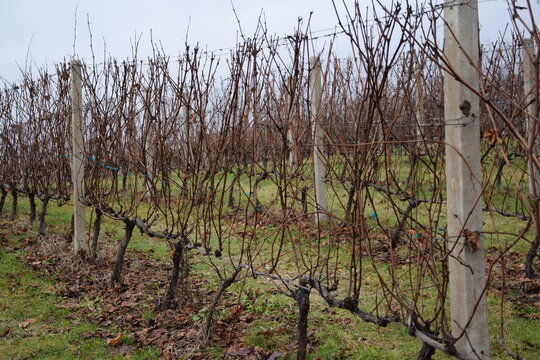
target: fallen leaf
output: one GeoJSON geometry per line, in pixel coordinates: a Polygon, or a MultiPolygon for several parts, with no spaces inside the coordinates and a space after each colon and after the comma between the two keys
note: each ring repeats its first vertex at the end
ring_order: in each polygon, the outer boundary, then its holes
{"type": "Polygon", "coordinates": [[[415,235],[417,234],[416,230],[412,229],[407,229],[406,232],[407,233],[411,235],[415,235]]]}
{"type": "Polygon", "coordinates": [[[136,301],[132,300],[126,300],[121,303],[121,306],[126,307],[133,307],[137,306],[138,303],[136,301]]]}
{"type": "Polygon", "coordinates": [[[245,356],[251,353],[252,351],[252,349],[248,348],[242,348],[237,350],[231,351],[228,354],[228,355],[233,356],[245,356]]]}
{"type": "Polygon", "coordinates": [[[11,330],[11,328],[10,327],[6,327],[0,334],[0,338],[6,337],[6,336],[10,334],[11,330]]]}
{"type": "Polygon", "coordinates": [[[485,130],[483,136],[483,137],[487,139],[487,140],[490,144],[494,144],[497,140],[497,132],[492,128],[488,128],[490,129],[485,130]]]}
{"type": "Polygon", "coordinates": [[[110,339],[112,338],[107,339],[106,341],[107,345],[112,346],[116,346],[122,343],[122,333],[120,333],[117,337],[110,339]]]}
{"type": "Polygon", "coordinates": [[[540,313],[522,313],[517,315],[521,318],[522,318],[530,320],[539,320],[540,318],[540,313]]]}
{"type": "Polygon", "coordinates": [[[18,327],[22,329],[25,328],[30,325],[36,323],[37,320],[34,318],[30,318],[18,324],[18,327]]]}
{"type": "Polygon", "coordinates": [[[125,357],[132,354],[135,349],[135,347],[134,346],[126,345],[122,345],[111,349],[110,352],[113,355],[119,355],[125,357]]]}
{"type": "Polygon", "coordinates": [[[465,244],[473,253],[480,249],[481,243],[480,238],[478,232],[467,230],[469,229],[464,229],[462,233],[465,237],[465,244]]]}
{"type": "Polygon", "coordinates": [[[274,351],[271,355],[267,360],[275,360],[280,357],[284,355],[282,353],[278,351],[274,351]]]}

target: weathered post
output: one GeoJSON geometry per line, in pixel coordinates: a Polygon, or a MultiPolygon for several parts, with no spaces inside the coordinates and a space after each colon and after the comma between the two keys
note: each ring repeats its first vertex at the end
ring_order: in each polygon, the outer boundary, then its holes
{"type": "Polygon", "coordinates": [[[287,140],[289,163],[291,172],[295,173],[297,164],[297,156],[296,129],[296,124],[295,120],[293,116],[294,112],[294,99],[293,78],[289,76],[286,86],[284,90],[285,94],[285,103],[287,114],[287,140]]]}
{"type": "Polygon", "coordinates": [[[322,125],[323,117],[320,109],[322,94],[321,66],[319,56],[310,58],[310,94],[311,114],[313,126],[313,162],[314,182],[316,209],[316,214],[315,216],[316,224],[327,218],[325,212],[326,206],[325,160],[326,154],[325,146],[324,131],[322,125]]]}
{"type": "MultiPolygon", "coordinates": [[[[415,77],[415,89],[414,93],[415,103],[415,118],[416,122],[415,126],[416,134],[416,140],[410,152],[410,167],[406,182],[407,186],[412,184],[414,189],[416,186],[416,181],[417,165],[419,162],[419,157],[425,154],[428,154],[428,148],[425,139],[424,129],[425,119],[424,83],[423,68],[418,56],[416,56],[414,50],[412,53],[413,69],[415,77]]],[[[400,237],[399,232],[396,232],[392,237],[397,240],[400,237]]]]}
{"type": "Polygon", "coordinates": [[[153,190],[154,166],[154,161],[156,153],[156,148],[154,143],[155,139],[155,133],[151,116],[150,106],[151,102],[151,93],[150,89],[147,89],[146,92],[144,114],[144,119],[145,125],[147,130],[145,136],[145,157],[146,167],[145,182],[147,191],[151,193],[153,190]]]}
{"type": "MultiPolygon", "coordinates": [[[[538,134],[539,130],[537,125],[534,120],[536,91],[535,87],[537,83],[536,74],[534,63],[535,54],[534,47],[534,41],[530,38],[526,38],[523,43],[523,55],[524,89],[527,116],[526,121],[528,143],[533,149],[532,154],[533,156],[538,154],[538,134]]],[[[536,197],[540,188],[540,174],[534,165],[531,157],[528,161],[529,179],[529,189],[531,196],[536,197]]]]}
{"type": "Polygon", "coordinates": [[[417,66],[415,73],[416,77],[416,89],[415,94],[416,106],[415,111],[417,123],[416,126],[416,135],[417,139],[416,154],[420,155],[423,153],[427,153],[427,147],[424,138],[424,133],[425,115],[424,84],[423,69],[422,62],[417,58],[416,64],[417,66]]]}
{"type": "Polygon", "coordinates": [[[191,134],[192,133],[191,126],[191,120],[189,117],[190,115],[188,111],[189,98],[185,93],[182,97],[183,101],[180,110],[180,118],[184,121],[183,125],[183,129],[185,141],[184,147],[185,157],[185,169],[188,169],[188,164],[192,164],[191,134]]]}
{"type": "Polygon", "coordinates": [[[449,267],[450,302],[452,335],[460,338],[455,345],[460,356],[467,359],[489,359],[488,317],[485,290],[486,280],[483,241],[481,234],[482,226],[480,139],[479,115],[480,111],[479,98],[464,83],[472,89],[479,90],[479,73],[475,66],[479,65],[479,36],[477,0],[471,0],[464,4],[458,4],[451,0],[444,2],[445,36],[445,47],[444,52],[450,66],[461,81],[456,80],[456,75],[448,73],[444,73],[444,97],[446,153],[447,221],[448,246],[451,252],[448,259],[449,267]]]}
{"type": "MultiPolygon", "coordinates": [[[[524,83],[524,90],[526,106],[526,120],[528,143],[530,151],[528,155],[529,191],[533,207],[533,213],[536,214],[540,211],[538,199],[540,188],[540,171],[535,165],[533,159],[539,155],[539,142],[538,113],[538,80],[535,61],[537,57],[535,52],[533,38],[524,39],[523,46],[523,61],[524,83]]],[[[525,266],[525,276],[532,279],[535,275],[533,263],[540,245],[540,227],[538,215],[532,217],[535,230],[535,235],[526,257],[525,266]]]]}
{"type": "Polygon", "coordinates": [[[72,142],[71,173],[73,188],[74,224],[73,243],[73,249],[76,253],[87,250],[87,241],[85,231],[84,216],[85,210],[84,205],[81,200],[84,195],[84,165],[83,161],[84,151],[84,145],[82,115],[82,98],[81,63],[77,60],[71,61],[71,90],[72,112],[71,137],[72,142]]]}

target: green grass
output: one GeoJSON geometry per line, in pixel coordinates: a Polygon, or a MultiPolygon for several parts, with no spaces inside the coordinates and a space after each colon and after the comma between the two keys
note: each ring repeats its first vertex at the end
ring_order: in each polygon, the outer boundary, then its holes
{"type": "MultiPolygon", "coordinates": [[[[327,310],[318,297],[312,295],[312,305],[310,313],[309,328],[313,331],[310,338],[312,345],[309,358],[314,359],[383,359],[394,360],[415,358],[421,346],[419,341],[410,337],[404,327],[396,324],[391,324],[385,328],[366,323],[342,310],[327,310]]],[[[290,299],[282,298],[273,302],[284,306],[279,310],[262,310],[264,318],[255,322],[249,330],[246,340],[247,344],[260,347],[267,350],[279,350],[286,351],[285,345],[294,346],[295,339],[294,328],[296,318],[294,304],[290,299]],[[283,304],[288,301],[288,305],[283,304]]],[[[526,320],[518,315],[524,311],[516,311],[510,303],[505,308],[505,335],[508,346],[522,355],[524,359],[536,359],[540,357],[540,346],[533,344],[540,344],[539,321],[526,320]]],[[[498,326],[497,310],[499,305],[497,299],[489,297],[491,350],[493,359],[507,359],[506,354],[496,339],[500,336],[498,326]]],[[[449,359],[450,357],[437,351],[433,359],[449,359]]],[[[286,359],[294,359],[294,354],[290,353],[286,359]]],[[[528,311],[535,312],[532,308],[528,311]]]]}
{"type": "MultiPolygon", "coordinates": [[[[310,316],[311,342],[310,359],[395,359],[414,358],[421,347],[420,341],[410,337],[404,327],[394,324],[385,329],[365,323],[345,311],[329,309],[314,292],[311,297],[312,305],[310,316]]],[[[262,348],[268,351],[279,350],[286,352],[289,359],[294,358],[296,308],[293,299],[277,293],[273,285],[260,279],[247,279],[245,284],[235,284],[229,290],[239,296],[245,310],[259,316],[251,325],[244,340],[249,346],[262,348]]],[[[334,234],[324,234],[320,246],[308,236],[314,229],[300,230],[290,225],[279,270],[282,276],[296,277],[295,257],[291,249],[293,243],[307,253],[316,250],[323,252],[330,250],[339,255],[339,260],[335,260],[340,284],[346,285],[348,280],[347,267],[351,254],[347,243],[340,245],[326,243],[334,234]]],[[[509,302],[504,305],[504,320],[507,345],[526,359],[540,358],[540,347],[529,344],[540,344],[540,320],[526,319],[523,314],[538,314],[538,309],[531,307],[519,309],[509,302]]],[[[53,305],[62,300],[51,294],[44,297],[52,305],[41,312],[57,311],[57,323],[46,322],[54,328],[73,327],[68,334],[55,334],[52,349],[71,349],[82,353],[71,353],[72,358],[84,358],[86,346],[94,356],[108,356],[108,350],[102,339],[89,338],[83,341],[78,336],[69,337],[71,333],[96,332],[89,324],[80,323],[74,325],[53,305]]],[[[361,309],[372,310],[376,301],[380,301],[381,288],[373,268],[376,267],[385,281],[390,280],[388,263],[374,263],[364,258],[364,285],[361,295],[361,309]]],[[[519,231],[526,223],[516,219],[485,213],[484,231],[500,232],[500,236],[485,236],[485,246],[503,246],[514,238],[511,234],[519,231]]],[[[375,212],[382,227],[394,228],[398,221],[385,195],[369,189],[374,204],[367,203],[364,210],[367,225],[378,227],[378,222],[369,216],[375,212]]],[[[162,240],[143,236],[136,230],[129,248],[145,252],[162,261],[170,261],[170,247],[162,240]]],[[[495,338],[499,337],[499,297],[490,293],[488,298],[492,359],[507,358],[495,338]]],[[[50,233],[65,234],[70,221],[70,204],[60,207],[51,202],[47,219],[50,233]]],[[[344,215],[344,205],[347,199],[346,186],[332,183],[328,185],[328,209],[341,219],[344,215]]],[[[191,268],[194,275],[208,279],[208,290],[214,290],[218,281],[211,264],[197,256],[192,256],[191,268]]],[[[263,206],[277,208],[276,198],[277,186],[268,178],[259,184],[257,198],[263,206]]],[[[445,226],[446,218],[444,210],[430,222],[428,206],[420,205],[412,214],[426,229],[445,226]]],[[[257,229],[257,244],[263,244],[260,259],[268,259],[272,242],[280,239],[274,226],[257,229]]],[[[102,225],[102,241],[118,242],[123,237],[123,224],[106,218],[102,225]]],[[[245,173],[240,178],[235,191],[235,203],[246,207],[253,184],[245,173]]],[[[226,244],[230,246],[233,257],[238,256],[244,238],[225,220],[226,244]]],[[[405,155],[395,155],[394,161],[396,178],[404,178],[410,169],[405,155]]],[[[506,171],[501,188],[513,196],[520,192],[506,171]]],[[[28,303],[42,301],[40,293],[33,288],[20,291],[28,303]]],[[[425,315],[435,302],[435,290],[428,290],[424,295],[425,315]]],[[[12,257],[12,263],[5,266],[17,273],[28,271],[12,254],[5,254],[12,257]]],[[[417,192],[418,198],[428,198],[434,193],[428,180],[417,192]]],[[[34,348],[43,349],[49,339],[33,333],[34,348]]],[[[401,273],[409,272],[411,279],[420,274],[417,269],[399,265],[395,270],[401,273]]],[[[210,347],[207,352],[207,357],[220,358],[224,350],[218,347],[210,347]]],[[[528,247],[527,241],[519,241],[512,250],[524,254],[528,247]]],[[[20,343],[10,343],[8,351],[24,351],[26,346],[21,339],[20,343]]],[[[504,205],[504,197],[497,193],[488,201],[498,206],[504,205]]],[[[20,198],[20,218],[24,218],[28,210],[27,200],[20,198]]],[[[48,318],[40,313],[32,316],[40,319],[26,330],[33,329],[48,318]]],[[[193,315],[193,321],[203,324],[204,309],[193,315]]],[[[489,184],[495,175],[491,172],[484,175],[485,182],[489,184]]],[[[89,210],[86,215],[88,228],[90,232],[92,215],[89,210]]],[[[11,327],[31,316],[21,316],[13,321],[11,327]]],[[[381,232],[375,229],[372,240],[375,245],[381,232]]],[[[218,237],[213,231],[210,244],[215,247],[218,237]]],[[[35,273],[44,282],[43,289],[53,283],[35,273]]],[[[446,355],[437,352],[434,359],[449,359],[446,355]]],[[[139,210],[142,215],[147,211],[148,205],[143,203],[139,210]]],[[[397,205],[402,211],[407,204],[397,200],[397,205]]],[[[309,181],[298,179],[298,187],[306,185],[309,181]]],[[[224,264],[216,263],[221,270],[230,269],[224,264]]],[[[422,163],[421,170],[429,174],[428,167],[422,163]]],[[[13,242],[26,235],[12,235],[13,242]]],[[[2,282],[2,294],[10,295],[2,282]]],[[[524,165],[517,160],[515,167],[521,169],[524,165]]],[[[444,185],[444,171],[440,170],[441,181],[444,185]]],[[[148,312],[144,316],[149,319],[153,314],[148,312]]],[[[308,197],[313,197],[313,190],[309,190],[308,197]]],[[[229,173],[227,184],[233,179],[229,173]]],[[[31,308],[37,311],[42,305],[31,308]]],[[[310,165],[304,170],[309,173],[310,165]]],[[[340,298],[345,295],[341,289],[340,298]]],[[[490,156],[487,161],[495,161],[490,156]]]]}
{"type": "MultiPolygon", "coordinates": [[[[111,355],[105,340],[100,337],[99,330],[103,330],[79,317],[61,306],[65,299],[55,294],[55,281],[49,277],[26,266],[18,257],[24,255],[23,251],[8,252],[5,247],[0,247],[0,334],[6,334],[0,341],[0,359],[121,359],[125,357],[111,355]],[[35,319],[35,322],[25,327],[18,325],[30,319],[35,319]]],[[[159,359],[159,353],[154,349],[149,347],[142,349],[137,349],[131,354],[130,359],[159,359]]],[[[18,236],[10,236],[11,242],[18,236]]],[[[112,331],[117,329],[108,329],[112,331]]]]}
{"type": "MultiPolygon", "coordinates": [[[[82,359],[111,358],[104,340],[91,337],[83,340],[81,333],[96,333],[97,328],[93,325],[80,320],[66,319],[67,311],[56,306],[63,300],[52,293],[43,290],[54,284],[52,280],[22,265],[16,254],[6,252],[2,249],[1,275],[2,309],[1,330],[10,327],[14,332],[0,344],[0,354],[8,354],[6,358],[71,358],[82,359]],[[29,318],[36,318],[37,322],[25,329],[18,329],[17,324],[29,318]],[[55,329],[70,329],[57,333],[55,329]],[[21,285],[15,286],[14,277],[21,285]]],[[[421,344],[406,334],[406,330],[398,325],[382,328],[362,322],[344,311],[327,309],[320,298],[313,293],[309,328],[315,330],[310,337],[313,344],[310,353],[310,358],[331,359],[401,359],[414,357],[421,344]]],[[[244,286],[241,300],[247,311],[261,315],[261,319],[254,322],[249,329],[245,341],[250,346],[271,350],[280,349],[289,352],[288,358],[294,358],[290,347],[294,345],[294,327],[296,319],[296,308],[292,299],[276,293],[271,285],[264,281],[249,279],[244,286]]],[[[534,358],[540,356],[540,349],[526,345],[540,343],[540,333],[533,330],[538,328],[538,321],[521,318],[510,303],[505,309],[505,329],[511,349],[519,349],[525,357],[534,358]]],[[[153,256],[167,261],[169,256],[166,244],[137,234],[132,241],[131,249],[154,249],[153,256]]],[[[68,207],[57,207],[52,205],[48,218],[51,232],[64,233],[69,223],[68,207]]],[[[489,303],[491,318],[493,358],[505,358],[494,337],[498,335],[497,322],[498,298],[490,297],[489,303]]],[[[103,228],[114,241],[122,235],[122,228],[110,220],[106,220],[103,228]]],[[[193,271],[200,276],[212,276],[212,270],[206,263],[196,261],[193,265],[193,271]]],[[[156,350],[148,349],[135,352],[132,358],[154,358],[158,356],[156,350]]],[[[366,274],[366,292],[376,287],[377,283],[371,274],[366,274]]],[[[208,350],[207,355],[218,359],[223,349],[213,347],[208,350]]],[[[26,233],[10,235],[12,243],[25,238],[26,233]]],[[[20,201],[21,218],[25,216],[26,202],[20,201]]],[[[235,293],[239,292],[240,284],[235,284],[230,290],[235,293]]],[[[437,353],[434,359],[446,359],[445,354],[437,353]]],[[[362,300],[369,303],[371,298],[367,297],[362,300]]],[[[370,264],[366,262],[365,266],[369,269],[370,264]]],[[[525,311],[535,312],[533,308],[525,311]]]]}

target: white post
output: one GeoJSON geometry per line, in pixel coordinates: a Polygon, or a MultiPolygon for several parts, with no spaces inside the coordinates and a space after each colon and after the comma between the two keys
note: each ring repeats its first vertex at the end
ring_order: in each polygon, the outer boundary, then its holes
{"type": "MultiPolygon", "coordinates": [[[[448,259],[449,265],[450,304],[452,333],[454,337],[461,336],[455,345],[458,353],[465,359],[489,359],[488,319],[485,290],[486,280],[483,241],[481,234],[482,226],[480,139],[479,115],[480,111],[479,98],[451,74],[444,73],[444,96],[446,151],[446,168],[448,243],[451,255],[448,259]]],[[[477,0],[470,0],[464,4],[458,4],[451,0],[446,0],[444,4],[445,36],[445,47],[444,52],[451,67],[463,82],[467,83],[472,89],[479,90],[479,73],[475,66],[479,66],[479,36],[477,0]]]]}
{"type": "MultiPolygon", "coordinates": [[[[533,156],[537,156],[539,151],[538,146],[538,124],[534,123],[536,89],[535,88],[538,83],[536,77],[536,72],[534,64],[535,54],[534,44],[533,39],[529,38],[524,40],[523,47],[523,61],[524,83],[524,90],[527,116],[526,117],[526,123],[528,139],[528,144],[533,147],[533,156]]],[[[528,159],[529,183],[529,188],[530,194],[533,198],[537,196],[540,189],[540,173],[534,165],[532,159],[528,159]]]]}
{"type": "Polygon", "coordinates": [[[424,85],[423,68],[421,62],[417,59],[416,80],[416,89],[415,93],[416,107],[415,111],[416,115],[417,124],[416,128],[417,142],[416,148],[418,156],[423,153],[427,153],[427,147],[425,142],[423,133],[425,129],[421,129],[426,122],[425,117],[424,85]]]}
{"type": "Polygon", "coordinates": [[[154,168],[154,161],[156,150],[154,142],[155,138],[155,132],[153,126],[153,122],[151,119],[150,105],[151,103],[151,91],[149,87],[146,91],[145,102],[144,115],[144,119],[145,125],[147,129],[145,140],[145,156],[146,168],[145,181],[146,187],[148,192],[152,192],[153,188],[154,168]]]}
{"type": "Polygon", "coordinates": [[[184,147],[185,155],[185,167],[187,170],[187,164],[192,164],[191,139],[191,119],[189,118],[188,107],[188,97],[185,93],[182,98],[182,104],[180,110],[180,118],[184,120],[183,129],[185,141],[184,147]]]}
{"type": "Polygon", "coordinates": [[[294,103],[293,84],[293,79],[289,78],[286,86],[284,91],[285,93],[285,103],[287,114],[287,127],[287,137],[288,147],[289,163],[291,172],[295,172],[297,164],[297,147],[295,134],[296,132],[296,123],[293,117],[294,111],[294,103]]]}
{"type": "Polygon", "coordinates": [[[310,92],[311,114],[313,125],[313,145],[314,143],[313,158],[314,184],[315,192],[316,212],[315,219],[317,223],[327,218],[324,212],[326,208],[326,194],[325,171],[325,156],[326,158],[324,131],[322,125],[323,118],[320,107],[321,107],[322,92],[321,65],[319,57],[311,57],[310,62],[310,92]]]}
{"type": "Polygon", "coordinates": [[[71,174],[73,186],[74,225],[73,242],[73,249],[76,253],[87,250],[87,240],[85,230],[85,222],[84,218],[85,208],[81,200],[84,195],[84,165],[83,161],[84,153],[84,141],[82,115],[82,98],[81,63],[77,60],[71,61],[71,91],[72,113],[71,135],[72,145],[71,168],[71,174]]]}

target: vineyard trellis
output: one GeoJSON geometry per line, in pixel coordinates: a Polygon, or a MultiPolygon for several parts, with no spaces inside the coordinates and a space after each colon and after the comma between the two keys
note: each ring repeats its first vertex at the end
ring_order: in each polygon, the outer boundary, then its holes
{"type": "MultiPolygon", "coordinates": [[[[173,60],[155,48],[153,57],[122,62],[107,58],[101,63],[83,64],[77,60],[57,65],[55,74],[26,71],[18,85],[6,85],[0,94],[0,213],[11,192],[11,220],[17,218],[17,196],[25,195],[31,206],[30,222],[36,220],[36,196],[41,202],[39,233],[46,236],[46,213],[49,202],[73,202],[73,255],[94,262],[99,256],[100,227],[103,216],[123,224],[125,234],[118,246],[109,286],[113,288],[122,282],[123,265],[135,229],[171,248],[169,284],[158,304],[159,310],[181,308],[188,298],[191,261],[206,262],[219,280],[204,323],[204,345],[211,343],[215,311],[224,293],[234,284],[251,279],[270,280],[283,293],[293,299],[298,309],[298,359],[307,358],[308,318],[314,292],[329,306],[343,309],[365,321],[383,327],[397,322],[422,343],[419,359],[430,359],[436,349],[459,359],[488,359],[490,353],[487,298],[489,286],[499,286],[499,304],[505,306],[505,256],[517,248],[524,249],[525,276],[534,279],[540,241],[540,200],[537,187],[540,160],[538,151],[540,35],[533,16],[523,17],[514,3],[510,4],[513,43],[499,42],[488,50],[478,45],[477,0],[462,2],[449,1],[416,13],[398,3],[383,9],[384,15],[369,23],[357,2],[344,16],[338,13],[339,33],[350,40],[352,56],[345,60],[336,57],[331,47],[316,53],[308,25],[284,40],[269,38],[264,24],[230,52],[226,62],[227,77],[220,77],[221,59],[187,45],[181,57],[173,60]],[[87,234],[85,207],[95,214],[91,239],[87,234]],[[441,20],[445,27],[444,48],[438,33],[441,20]],[[489,261],[484,260],[484,244],[487,250],[497,254],[489,261]],[[509,226],[499,230],[500,219],[507,219],[509,226]],[[376,287],[367,286],[375,277],[376,287]]],[[[504,316],[501,309],[499,342],[511,357],[521,358],[505,345],[504,316]]]]}

